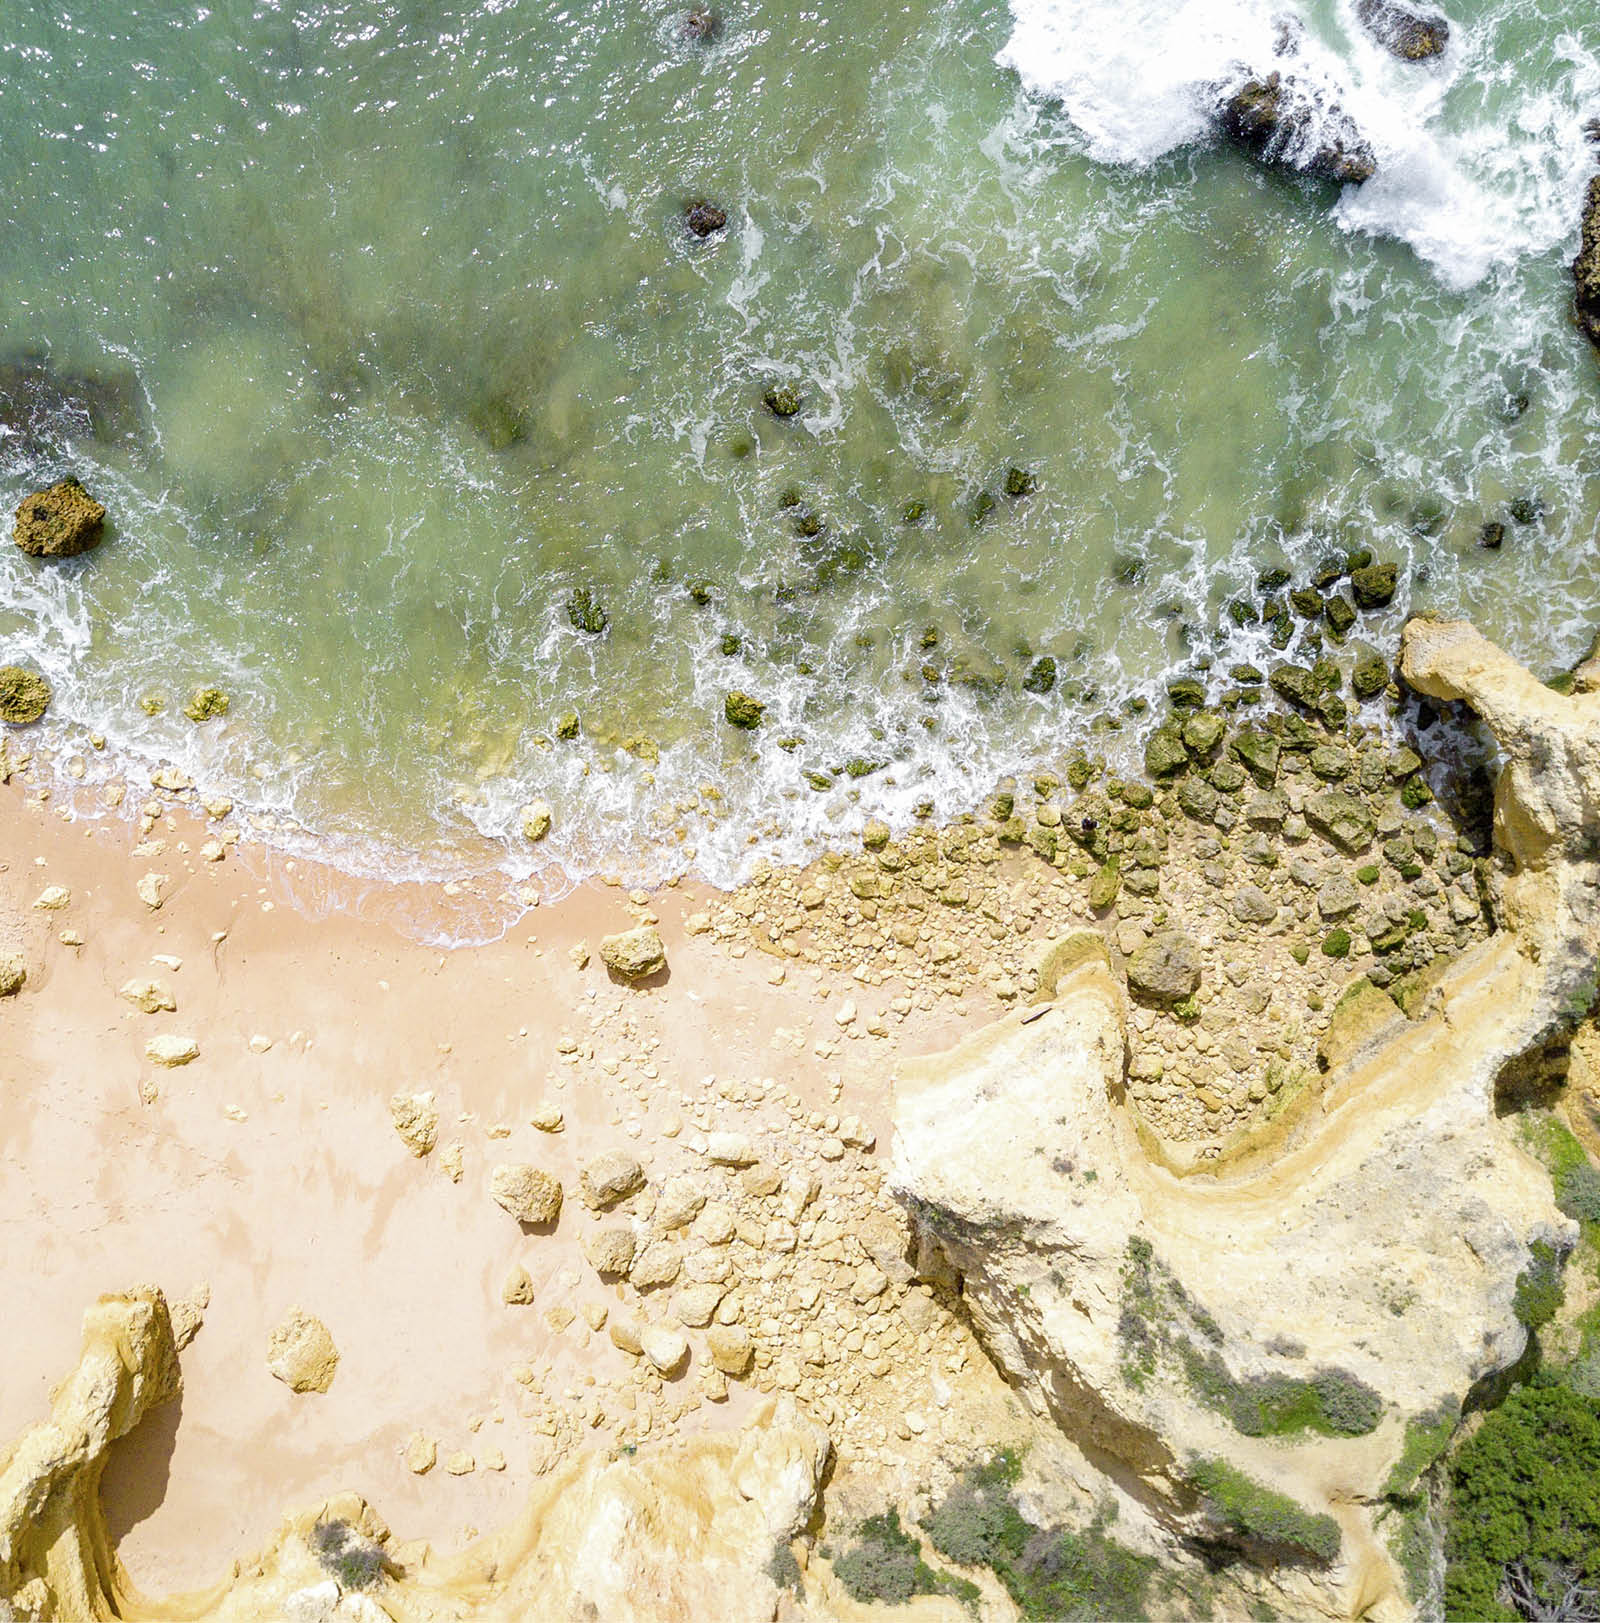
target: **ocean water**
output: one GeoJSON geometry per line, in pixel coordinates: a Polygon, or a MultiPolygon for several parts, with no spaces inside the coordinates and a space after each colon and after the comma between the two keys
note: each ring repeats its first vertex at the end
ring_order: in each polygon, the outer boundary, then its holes
{"type": "Polygon", "coordinates": [[[689,37],[683,0],[612,3],[27,3],[0,12],[0,362],[26,362],[30,409],[0,418],[0,505],[71,470],[112,510],[106,543],[66,565],[0,552],[0,657],[43,668],[57,692],[45,733],[107,773],[122,759],[173,760],[353,870],[390,875],[500,869],[555,892],[594,870],[736,878],[756,853],[795,857],[860,825],[971,805],[1002,774],[1139,741],[1129,703],[1177,668],[1256,652],[1223,609],[1269,563],[1304,572],[1331,550],[1365,545],[1406,565],[1386,634],[1413,605],[1469,614],[1542,672],[1580,656],[1600,619],[1600,362],[1571,325],[1569,272],[1600,89],[1600,22],[1579,0],[1451,0],[1446,55],[1405,65],[1374,44],[1348,0],[948,0],[922,5],[720,3],[714,40],[689,37]],[[1266,168],[1216,138],[1208,114],[1220,87],[1275,68],[1356,124],[1379,165],[1361,189],[1266,168]],[[228,716],[196,727],[181,711],[193,688],[215,682],[232,697],[228,716]],[[727,228],[702,242],[683,229],[684,204],[704,196],[726,209],[727,228]],[[768,705],[755,734],[725,724],[722,697],[737,687],[768,705]],[[589,588],[610,619],[599,637],[569,623],[571,591],[589,588]],[[534,796],[555,808],[550,838],[529,848],[517,809],[534,796]],[[803,409],[783,422],[761,404],[772,384],[794,386],[803,409]],[[1052,692],[1026,692],[1021,679],[1041,654],[1059,661],[1052,692]],[[1477,544],[1486,521],[1507,527],[1498,551],[1477,544]],[[1006,497],[1012,466],[1037,485],[1006,497]]]}

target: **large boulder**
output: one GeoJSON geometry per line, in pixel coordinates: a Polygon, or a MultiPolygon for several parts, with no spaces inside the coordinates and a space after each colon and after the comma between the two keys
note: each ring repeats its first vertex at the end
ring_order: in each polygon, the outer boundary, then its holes
{"type": "Polygon", "coordinates": [[[1364,27],[1395,56],[1410,62],[1426,60],[1442,54],[1448,43],[1450,31],[1448,21],[1438,13],[1417,11],[1394,0],[1358,0],[1357,14],[1364,27]]]}
{"type": "Polygon", "coordinates": [[[647,978],[665,968],[667,961],[665,948],[657,929],[651,925],[643,925],[632,930],[606,936],[600,940],[599,950],[602,961],[611,973],[626,981],[637,981],[647,978]]]}
{"type": "Polygon", "coordinates": [[[90,496],[76,478],[68,476],[54,485],[25,497],[16,511],[14,533],[16,544],[27,554],[38,557],[64,558],[76,555],[95,547],[102,537],[106,508],[90,496]]]}
{"type": "Polygon", "coordinates": [[[1376,160],[1371,148],[1349,117],[1325,105],[1294,78],[1275,71],[1263,77],[1251,78],[1226,93],[1218,109],[1218,124],[1229,137],[1263,162],[1293,169],[1343,184],[1360,184],[1376,173],[1376,160]]]}
{"type": "Polygon", "coordinates": [[[1578,324],[1591,343],[1600,349],[1600,176],[1595,176],[1588,184],[1582,221],[1580,247],[1572,266],[1575,288],[1575,310],[1578,324]]]}

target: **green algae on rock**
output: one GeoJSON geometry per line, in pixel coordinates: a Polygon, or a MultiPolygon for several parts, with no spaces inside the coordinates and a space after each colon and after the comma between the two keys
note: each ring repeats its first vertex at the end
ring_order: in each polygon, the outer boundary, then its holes
{"type": "Polygon", "coordinates": [[[7,665],[0,668],[0,721],[15,725],[27,725],[38,721],[45,713],[53,696],[50,684],[42,675],[19,666],[7,665]]]}
{"type": "Polygon", "coordinates": [[[766,706],[764,702],[740,690],[734,690],[725,695],[724,712],[726,720],[733,726],[747,730],[756,728],[761,724],[766,706]]]}
{"type": "Polygon", "coordinates": [[[198,724],[210,719],[226,715],[230,707],[230,696],[220,688],[210,686],[196,690],[184,707],[184,713],[192,721],[198,724]]]}
{"type": "Polygon", "coordinates": [[[69,476],[49,487],[25,497],[16,512],[14,538],[19,548],[30,556],[57,558],[73,557],[96,546],[102,538],[106,509],[88,493],[75,477],[69,476]]]}

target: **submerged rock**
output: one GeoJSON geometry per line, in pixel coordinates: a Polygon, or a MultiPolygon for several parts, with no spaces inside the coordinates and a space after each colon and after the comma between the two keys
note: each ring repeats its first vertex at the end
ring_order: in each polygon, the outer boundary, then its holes
{"type": "Polygon", "coordinates": [[[597,635],[605,631],[610,619],[591,587],[581,586],[569,592],[566,605],[568,618],[574,629],[590,635],[597,635]]]}
{"type": "Polygon", "coordinates": [[[7,449],[28,458],[43,456],[63,440],[90,438],[102,444],[132,444],[142,433],[142,397],[137,376],[131,369],[81,372],[61,372],[39,357],[26,357],[0,364],[0,428],[6,430],[7,449]]]}
{"type": "Polygon", "coordinates": [[[25,497],[15,513],[14,539],[23,552],[36,557],[71,557],[95,547],[102,537],[106,508],[94,500],[75,477],[69,476],[49,487],[25,497]]]}
{"type": "Polygon", "coordinates": [[[1263,78],[1252,78],[1224,98],[1218,110],[1218,121],[1223,132],[1258,159],[1345,184],[1361,184],[1377,172],[1374,154],[1352,121],[1334,105],[1325,105],[1296,81],[1275,71],[1263,78]]]}
{"type": "Polygon", "coordinates": [[[1442,54],[1448,43],[1450,31],[1447,19],[1436,13],[1421,13],[1393,0],[1357,0],[1357,14],[1364,27],[1395,56],[1407,61],[1426,60],[1442,54]]]}
{"type": "Polygon", "coordinates": [[[682,32],[685,38],[699,42],[710,42],[719,36],[722,30],[721,20],[716,13],[707,8],[696,6],[686,13],[682,23],[682,32]]]}
{"type": "Polygon", "coordinates": [[[687,203],[685,210],[685,221],[688,231],[698,238],[704,239],[723,229],[727,222],[726,212],[720,207],[704,198],[687,203]]]}
{"type": "Polygon", "coordinates": [[[27,725],[38,721],[46,712],[52,697],[51,687],[43,676],[19,666],[0,666],[0,721],[14,725],[27,725]]]}
{"type": "Polygon", "coordinates": [[[1591,343],[1600,349],[1600,175],[1589,180],[1582,222],[1580,249],[1572,264],[1575,287],[1575,310],[1579,326],[1591,343]]]}
{"type": "Polygon", "coordinates": [[[797,390],[791,385],[787,383],[774,385],[766,389],[763,395],[763,403],[774,416],[785,419],[795,416],[801,410],[801,400],[797,390]]]}

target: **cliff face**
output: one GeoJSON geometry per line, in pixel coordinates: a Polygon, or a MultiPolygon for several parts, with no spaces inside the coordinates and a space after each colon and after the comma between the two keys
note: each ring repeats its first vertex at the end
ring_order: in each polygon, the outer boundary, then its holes
{"type": "Polygon", "coordinates": [[[1569,1024],[1594,986],[1600,918],[1600,695],[1557,696],[1463,623],[1416,621],[1407,629],[1403,673],[1420,692],[1470,703],[1494,733],[1503,755],[1495,815],[1497,935],[1430,976],[1412,1018],[1362,982],[1335,1017],[1332,1067],[1272,1155],[1181,1180],[1146,1157],[1124,1102],[1124,993],[1096,935],[1068,945],[1057,958],[1073,964],[1046,1004],[1002,1020],[945,1054],[902,1068],[893,1179],[929,1241],[960,1271],[978,1333],[1011,1382],[1176,1539],[1244,1548],[1293,1614],[1404,1616],[1410,1607],[1379,1524],[1450,1429],[1471,1389],[1516,1362],[1526,1345],[1517,1284],[1574,1244],[1576,1227],[1554,1208],[1549,1178],[1496,1113],[1496,1085],[1508,1064],[1569,1024]]]}

